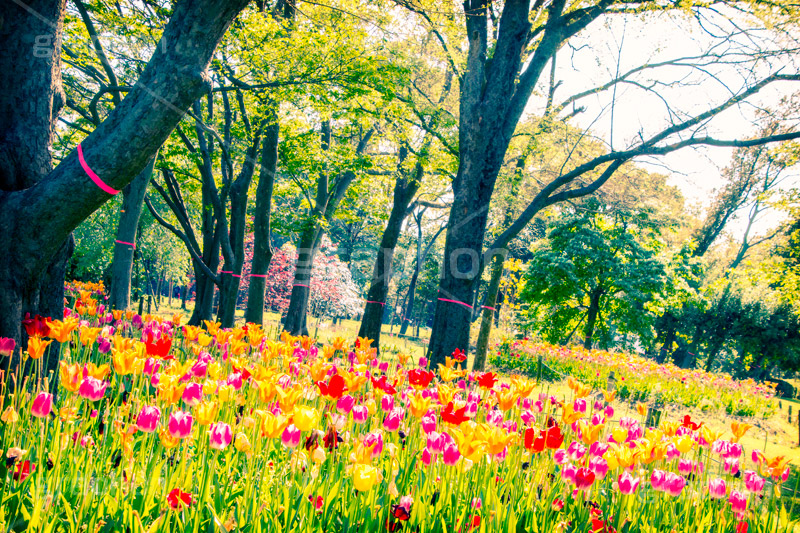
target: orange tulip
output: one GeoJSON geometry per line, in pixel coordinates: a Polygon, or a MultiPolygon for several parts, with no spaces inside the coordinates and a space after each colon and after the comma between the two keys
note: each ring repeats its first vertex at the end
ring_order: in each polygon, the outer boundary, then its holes
{"type": "MultiPolygon", "coordinates": [[[[29,355],[33,359],[40,359],[48,345],[54,341],[50,340],[46,341],[39,337],[33,336],[34,337],[29,337],[27,350],[29,355]]],[[[51,330],[52,333],[52,327],[51,330]]]]}
{"type": "Polygon", "coordinates": [[[67,317],[63,321],[57,320],[48,320],[47,323],[50,328],[50,332],[48,336],[52,339],[56,340],[61,343],[69,342],[71,334],[79,325],[79,319],[72,317],[67,317]]]}
{"type": "Polygon", "coordinates": [[[78,363],[71,364],[61,361],[60,364],[60,384],[67,390],[74,393],[77,392],[83,378],[83,371],[81,367],[78,363]]]}

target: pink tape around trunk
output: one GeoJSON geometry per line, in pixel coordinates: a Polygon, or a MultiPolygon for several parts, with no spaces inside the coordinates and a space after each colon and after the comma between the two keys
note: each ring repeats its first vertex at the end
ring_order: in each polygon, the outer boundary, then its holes
{"type": "Polygon", "coordinates": [[[136,246],[134,243],[117,240],[115,240],[115,243],[131,246],[134,250],[136,246]]]}
{"type": "Polygon", "coordinates": [[[469,308],[471,311],[472,307],[472,306],[466,303],[459,301],[450,299],[442,298],[438,298],[439,301],[453,303],[469,308]]]}
{"type": "Polygon", "coordinates": [[[81,144],[78,144],[77,149],[80,164],[86,173],[95,184],[103,191],[111,195],[115,195],[119,193],[119,190],[114,189],[101,180],[99,176],[93,171],[91,169],[85,161],[82,149],[81,144]]]}
{"type": "Polygon", "coordinates": [[[380,306],[385,306],[385,304],[384,302],[374,301],[368,301],[367,299],[366,303],[372,303],[382,305],[380,306]]]}
{"type": "Polygon", "coordinates": [[[497,309],[495,307],[485,306],[481,306],[482,309],[487,309],[492,311],[496,311],[497,309]]]}

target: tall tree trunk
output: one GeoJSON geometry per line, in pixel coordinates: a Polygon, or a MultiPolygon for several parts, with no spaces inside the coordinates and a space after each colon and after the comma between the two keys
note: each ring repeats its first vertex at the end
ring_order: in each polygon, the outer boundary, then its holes
{"type": "MultiPolygon", "coordinates": [[[[64,100],[60,85],[61,38],[65,0],[32,0],[27,2],[5,2],[0,37],[0,87],[0,188],[4,193],[0,198],[0,239],[9,245],[0,262],[0,336],[13,338],[22,344],[21,322],[24,312],[38,312],[42,307],[41,289],[46,280],[48,298],[55,298],[58,292],[54,275],[60,275],[63,286],[63,268],[60,263],[66,256],[67,240],[75,227],[109,198],[110,192],[126,186],[141,171],[181,118],[183,112],[203,91],[208,79],[205,72],[216,46],[230,23],[247,4],[247,0],[200,0],[177,4],[148,65],[128,95],[81,144],[81,149],[69,154],[52,170],[50,151],[56,121],[64,100]]],[[[5,371],[19,364],[18,349],[13,358],[7,358],[1,363],[5,371]]],[[[51,310],[56,308],[56,301],[45,304],[51,310]]],[[[44,366],[54,367],[49,359],[44,366]]]]}
{"type": "Polygon", "coordinates": [[[317,250],[318,238],[320,231],[316,223],[311,222],[306,228],[301,235],[297,250],[298,255],[295,267],[295,272],[290,301],[285,320],[284,329],[293,335],[307,335],[308,331],[306,323],[307,308],[310,295],[310,288],[313,263],[317,250]]]}
{"type": "Polygon", "coordinates": [[[493,318],[496,311],[495,307],[504,268],[504,254],[496,254],[493,259],[492,270],[488,288],[481,315],[481,322],[472,369],[474,371],[482,371],[484,370],[489,341],[489,337],[493,318]]]}
{"type": "MultiPolygon", "coordinates": [[[[360,337],[372,339],[375,347],[379,348],[381,329],[385,312],[385,306],[392,274],[394,255],[404,220],[407,215],[409,206],[420,186],[423,170],[422,162],[418,159],[413,176],[404,175],[402,168],[394,186],[393,203],[387,225],[382,236],[376,259],[374,265],[372,279],[366,298],[365,308],[358,335],[360,337]]],[[[399,156],[401,166],[406,156],[407,150],[403,148],[399,156]]]]}
{"type": "Polygon", "coordinates": [[[261,325],[263,321],[265,294],[267,280],[266,277],[274,252],[271,239],[271,214],[272,200],[278,157],[278,148],[280,124],[276,112],[274,121],[267,126],[263,142],[259,180],[256,193],[256,202],[253,231],[254,235],[252,262],[245,322],[253,323],[261,325]]]}
{"type": "Polygon", "coordinates": [[[242,167],[230,190],[230,227],[228,237],[230,248],[233,253],[232,262],[226,260],[222,270],[226,273],[221,277],[220,292],[220,303],[218,319],[224,328],[234,327],[236,306],[238,302],[239,289],[244,261],[244,239],[246,224],[248,194],[255,168],[255,162],[260,144],[261,125],[254,134],[253,142],[248,148],[242,167]]]}
{"type": "Polygon", "coordinates": [[[592,339],[596,324],[600,311],[600,301],[604,291],[601,287],[596,287],[590,295],[590,304],[587,313],[587,322],[584,331],[584,348],[591,349],[592,345],[592,339]]]}

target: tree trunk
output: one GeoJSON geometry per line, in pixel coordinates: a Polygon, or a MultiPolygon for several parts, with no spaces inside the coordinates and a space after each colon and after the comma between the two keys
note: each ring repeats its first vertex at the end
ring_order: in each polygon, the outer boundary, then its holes
{"type": "Polygon", "coordinates": [[[265,293],[267,281],[266,277],[274,251],[271,240],[271,217],[272,197],[277,167],[279,134],[280,126],[276,113],[274,122],[267,126],[263,142],[259,180],[256,193],[256,202],[253,231],[254,235],[253,250],[247,307],[245,314],[245,322],[259,324],[263,324],[265,293]]]}
{"type": "MultiPolygon", "coordinates": [[[[402,169],[394,186],[393,203],[389,218],[382,237],[373,269],[372,280],[366,298],[365,308],[358,335],[360,337],[372,339],[375,347],[379,348],[381,329],[385,312],[385,306],[392,274],[394,254],[409,206],[420,186],[423,170],[422,163],[418,160],[413,177],[404,175],[402,169]]],[[[405,150],[401,149],[400,160],[401,166],[405,157],[405,150]]]]}
{"type": "MultiPolygon", "coordinates": [[[[199,0],[176,5],[170,21],[137,83],[127,96],[82,143],[81,155],[72,151],[53,170],[50,152],[55,124],[64,100],[60,72],[61,38],[65,0],[34,0],[24,3],[5,2],[0,37],[0,87],[0,190],[0,239],[10,245],[0,260],[0,337],[12,337],[22,347],[21,322],[24,313],[63,307],[63,296],[56,307],[56,295],[63,290],[63,263],[71,231],[109,198],[110,192],[126,186],[145,166],[181,118],[184,110],[201,94],[208,80],[205,72],[212,55],[229,24],[245,6],[248,0],[199,0]]],[[[19,363],[19,347],[15,355],[1,362],[5,371],[19,363]]],[[[45,366],[53,368],[53,361],[47,361],[45,366]]]]}
{"type": "Polygon", "coordinates": [[[297,256],[295,273],[290,300],[285,319],[284,329],[293,335],[307,335],[308,331],[306,323],[307,308],[310,295],[310,288],[313,263],[317,250],[320,234],[316,223],[311,222],[302,233],[297,250],[297,256]]]}
{"type": "Polygon", "coordinates": [[[604,292],[601,287],[597,287],[592,292],[590,296],[590,305],[587,314],[587,321],[584,333],[584,348],[591,349],[592,345],[592,339],[600,309],[600,301],[604,292]]]}
{"type": "Polygon", "coordinates": [[[504,268],[504,254],[496,254],[493,259],[491,275],[487,292],[482,311],[481,322],[472,369],[474,371],[482,371],[484,370],[493,316],[496,312],[495,307],[504,268]]]}
{"type": "Polygon", "coordinates": [[[220,303],[218,319],[224,328],[233,328],[235,320],[235,315],[244,260],[244,238],[246,226],[247,205],[249,188],[254,174],[256,158],[260,144],[260,129],[255,132],[253,143],[249,146],[241,169],[230,190],[230,227],[228,237],[232,254],[232,262],[226,261],[223,267],[224,274],[221,278],[220,291],[220,303]]]}

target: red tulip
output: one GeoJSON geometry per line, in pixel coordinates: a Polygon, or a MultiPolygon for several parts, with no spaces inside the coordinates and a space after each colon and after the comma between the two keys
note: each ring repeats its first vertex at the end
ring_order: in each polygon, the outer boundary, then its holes
{"type": "Polygon", "coordinates": [[[477,376],[477,381],[478,385],[482,388],[488,389],[492,389],[498,380],[497,376],[491,372],[487,372],[477,376]]]}
{"type": "Polygon", "coordinates": [[[191,505],[192,501],[192,497],[191,493],[184,492],[177,488],[175,488],[168,494],[167,499],[169,504],[173,509],[177,509],[183,506],[187,507],[191,505]]]}
{"type": "Polygon", "coordinates": [[[434,373],[431,371],[418,368],[408,372],[409,383],[416,389],[424,389],[428,387],[434,378],[434,373]]]}
{"type": "Polygon", "coordinates": [[[13,476],[14,479],[21,482],[28,478],[30,474],[34,472],[37,467],[29,461],[25,460],[17,463],[13,476]]]}
{"type": "Polygon", "coordinates": [[[32,337],[36,336],[43,337],[50,335],[50,328],[47,324],[49,317],[45,318],[38,314],[31,318],[29,313],[26,313],[26,317],[22,322],[27,332],[28,336],[32,337]]]}
{"type": "Polygon", "coordinates": [[[453,402],[449,402],[443,411],[442,409],[441,415],[442,421],[456,425],[459,425],[469,419],[469,417],[465,416],[466,405],[458,410],[454,411],[454,406],[453,402]]]}
{"type": "Polygon", "coordinates": [[[166,335],[161,335],[158,339],[154,339],[153,333],[146,335],[145,342],[147,356],[148,355],[165,359],[174,359],[174,356],[168,356],[172,343],[172,339],[166,335]]]}
{"type": "Polygon", "coordinates": [[[564,440],[564,436],[561,431],[557,425],[550,428],[546,431],[545,438],[545,444],[548,449],[558,449],[562,444],[564,440]]]}
{"type": "Polygon", "coordinates": [[[339,399],[347,390],[344,379],[341,375],[337,374],[330,377],[328,384],[322,381],[315,382],[320,391],[321,395],[334,399],[339,399]]]}

